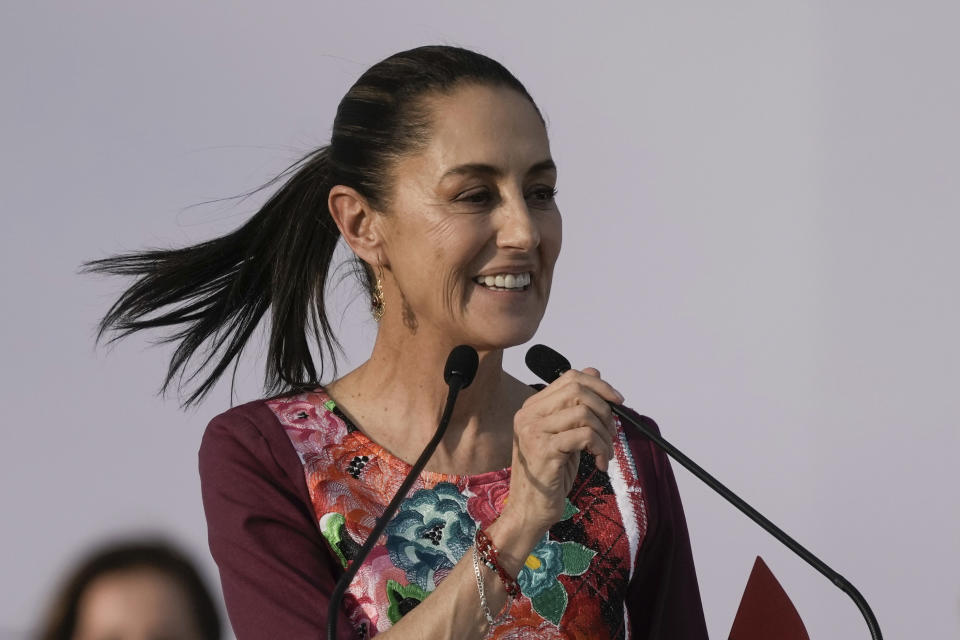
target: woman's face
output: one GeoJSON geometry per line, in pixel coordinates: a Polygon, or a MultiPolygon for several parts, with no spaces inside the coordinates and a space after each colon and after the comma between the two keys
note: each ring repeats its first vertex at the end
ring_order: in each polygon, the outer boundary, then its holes
{"type": "Polygon", "coordinates": [[[393,190],[388,214],[383,217],[385,252],[393,278],[384,278],[387,308],[409,328],[419,331],[429,328],[454,344],[467,343],[482,351],[522,344],[533,336],[544,313],[561,244],[561,218],[553,196],[557,178],[544,125],[528,100],[513,89],[467,84],[448,95],[440,95],[427,99],[432,114],[430,143],[424,150],[398,161],[392,171],[393,190]]]}
{"type": "Polygon", "coordinates": [[[84,591],[79,602],[76,625],[73,636],[74,640],[200,640],[202,636],[195,623],[192,607],[187,595],[177,582],[163,573],[153,568],[123,570],[107,573],[95,579],[84,591]]]}

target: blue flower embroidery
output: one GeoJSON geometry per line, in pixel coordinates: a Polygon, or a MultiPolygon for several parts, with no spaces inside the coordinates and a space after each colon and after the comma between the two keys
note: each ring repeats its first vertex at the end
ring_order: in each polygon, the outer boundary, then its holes
{"type": "Polygon", "coordinates": [[[441,482],[432,489],[420,489],[401,503],[398,513],[386,527],[386,546],[393,564],[405,572],[409,581],[428,591],[436,589],[434,577],[437,570],[452,568],[472,545],[476,527],[475,523],[466,510],[467,500],[453,483],[441,482]]]}
{"type": "Polygon", "coordinates": [[[563,572],[563,552],[560,544],[554,541],[543,539],[531,552],[516,578],[523,594],[532,600],[555,583],[559,574],[563,572]]]}
{"type": "MultiPolygon", "coordinates": [[[[545,536],[530,553],[517,577],[521,592],[530,599],[533,608],[540,616],[558,626],[569,604],[569,597],[563,585],[558,579],[559,575],[577,576],[582,575],[588,570],[596,552],[575,541],[555,542],[545,536]]],[[[568,507],[565,511],[565,519],[579,511],[568,501],[568,507]]]]}

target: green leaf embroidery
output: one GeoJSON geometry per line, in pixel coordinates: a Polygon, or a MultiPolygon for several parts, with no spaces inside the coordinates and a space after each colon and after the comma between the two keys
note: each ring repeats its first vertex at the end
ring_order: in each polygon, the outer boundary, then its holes
{"type": "Polygon", "coordinates": [[[342,514],[335,512],[324,514],[320,521],[320,525],[322,533],[331,548],[338,557],[343,567],[347,567],[347,560],[341,549],[341,543],[346,535],[345,524],[345,518],[342,514]]]}
{"type": "Polygon", "coordinates": [[[531,601],[533,608],[540,616],[558,626],[568,604],[568,596],[566,591],[563,586],[559,581],[555,581],[550,587],[541,592],[535,597],[531,601]]]}
{"type": "Polygon", "coordinates": [[[386,590],[389,603],[390,603],[387,611],[388,617],[392,624],[396,624],[403,616],[415,607],[427,597],[428,593],[415,583],[404,586],[393,580],[387,580],[386,585],[386,590]]]}
{"type": "Polygon", "coordinates": [[[567,575],[578,576],[586,572],[596,552],[577,542],[569,541],[560,543],[563,553],[563,573],[567,575]]]}
{"type": "Polygon", "coordinates": [[[560,519],[561,521],[566,520],[570,518],[574,515],[580,511],[577,507],[573,505],[569,499],[565,499],[564,511],[560,519]]]}

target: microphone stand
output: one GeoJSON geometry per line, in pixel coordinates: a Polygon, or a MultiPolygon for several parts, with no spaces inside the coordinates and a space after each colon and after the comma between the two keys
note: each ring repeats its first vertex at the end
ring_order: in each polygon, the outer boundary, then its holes
{"type": "Polygon", "coordinates": [[[852,599],[859,609],[865,619],[873,640],[882,640],[882,635],[877,621],[872,611],[862,594],[847,580],[835,571],[720,482],[669,442],[634,418],[620,405],[611,404],[613,412],[619,417],[634,426],[676,461],[761,527],[822,574],[852,599]]]}
{"type": "MultiPolygon", "coordinates": [[[[613,412],[621,419],[631,424],[671,457],[753,521],[822,574],[852,599],[864,616],[873,640],[883,640],[877,620],[865,599],[853,585],[756,510],[661,436],[653,431],[629,414],[622,406],[610,403],[613,412]]],[[[535,345],[527,352],[526,363],[532,372],[549,384],[571,368],[569,361],[556,351],[543,345],[535,345]]]]}

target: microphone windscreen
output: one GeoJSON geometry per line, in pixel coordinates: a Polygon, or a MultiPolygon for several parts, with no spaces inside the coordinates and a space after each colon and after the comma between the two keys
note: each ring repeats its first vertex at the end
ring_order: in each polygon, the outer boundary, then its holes
{"type": "Polygon", "coordinates": [[[531,371],[540,378],[549,384],[571,368],[569,361],[562,355],[549,347],[541,344],[538,344],[531,347],[528,351],[525,358],[526,364],[531,371]]]}
{"type": "Polygon", "coordinates": [[[448,356],[444,370],[444,380],[449,386],[454,378],[460,378],[461,382],[461,389],[467,388],[472,382],[476,374],[478,367],[478,355],[476,350],[472,347],[468,345],[459,345],[452,350],[448,356]]]}

